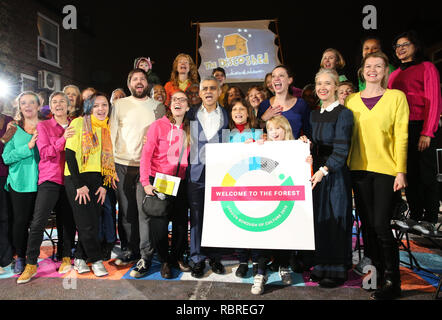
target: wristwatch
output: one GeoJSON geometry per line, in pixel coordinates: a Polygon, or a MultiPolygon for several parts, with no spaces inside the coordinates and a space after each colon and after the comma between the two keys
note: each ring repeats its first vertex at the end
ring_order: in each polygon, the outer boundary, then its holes
{"type": "Polygon", "coordinates": [[[325,169],[323,168],[325,167],[320,167],[319,170],[325,175],[323,176],[327,176],[329,172],[325,169]]]}

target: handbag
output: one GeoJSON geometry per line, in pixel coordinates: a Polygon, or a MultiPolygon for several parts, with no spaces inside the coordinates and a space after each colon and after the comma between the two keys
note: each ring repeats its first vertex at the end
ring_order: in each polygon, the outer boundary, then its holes
{"type": "MultiPolygon", "coordinates": [[[[142,204],[142,208],[145,214],[149,216],[160,217],[166,217],[169,213],[169,212],[174,200],[174,197],[161,193],[154,191],[154,196],[146,194],[143,200],[142,204]]],[[[180,165],[184,150],[184,141],[179,158],[178,165],[175,176],[178,176],[180,165]]]]}

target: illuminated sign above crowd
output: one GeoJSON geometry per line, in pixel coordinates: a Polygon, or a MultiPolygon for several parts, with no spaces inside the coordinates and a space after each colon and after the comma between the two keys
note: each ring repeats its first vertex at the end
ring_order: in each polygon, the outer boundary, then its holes
{"type": "Polygon", "coordinates": [[[213,69],[220,67],[224,68],[226,72],[227,82],[231,83],[244,82],[253,82],[262,81],[267,73],[272,71],[273,68],[280,63],[278,57],[278,48],[275,44],[275,35],[272,31],[268,29],[270,20],[257,20],[253,21],[221,22],[200,23],[200,37],[202,42],[202,46],[199,50],[201,57],[201,63],[199,71],[202,78],[211,75],[213,69]]]}

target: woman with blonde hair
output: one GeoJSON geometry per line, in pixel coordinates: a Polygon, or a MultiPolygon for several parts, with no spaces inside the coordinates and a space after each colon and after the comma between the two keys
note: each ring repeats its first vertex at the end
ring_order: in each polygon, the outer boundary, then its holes
{"type": "Polygon", "coordinates": [[[67,85],[61,90],[65,93],[68,98],[70,102],[68,109],[68,117],[72,120],[82,115],[82,97],[80,89],[77,86],[73,85],[67,85]]]}
{"type": "Polygon", "coordinates": [[[74,135],[74,130],[69,127],[68,111],[69,99],[63,92],[53,92],[49,98],[49,104],[52,114],[52,118],[48,120],[39,122],[37,128],[39,135],[37,145],[40,156],[40,161],[38,166],[39,174],[35,207],[30,227],[26,253],[26,265],[25,270],[17,280],[18,284],[29,282],[33,276],[37,274],[37,262],[45,228],[51,211],[55,209],[59,226],[58,243],[59,254],[63,257],[61,265],[59,269],[59,273],[67,273],[71,268],[71,251],[74,246],[75,232],[76,231],[71,208],[66,196],[64,185],[65,147],[66,139],[74,135]]]}
{"type": "Polygon", "coordinates": [[[173,63],[170,79],[164,86],[167,94],[165,105],[169,105],[170,103],[171,95],[176,91],[180,90],[184,92],[193,84],[199,82],[198,77],[198,72],[197,67],[189,54],[180,53],[175,59],[173,63]]]}
{"type": "Polygon", "coordinates": [[[28,238],[28,230],[32,217],[37,191],[38,173],[38,165],[40,158],[36,143],[38,134],[37,129],[37,125],[40,121],[39,114],[39,99],[37,94],[31,91],[26,91],[17,96],[18,107],[16,121],[16,127],[17,129],[11,139],[5,145],[2,156],[5,165],[9,166],[8,176],[6,182],[5,189],[10,192],[13,213],[12,224],[12,236],[13,246],[16,251],[17,257],[15,261],[14,273],[21,274],[24,270],[25,266],[26,250],[28,238]]]}
{"type": "Polygon", "coordinates": [[[390,222],[393,212],[394,192],[406,187],[409,108],[405,94],[401,90],[387,89],[388,73],[388,58],[383,52],[377,52],[366,55],[363,59],[360,71],[366,83],[366,87],[363,91],[351,94],[346,100],[346,105],[354,114],[354,126],[351,145],[348,158],[348,164],[351,174],[356,208],[362,223],[362,230],[365,234],[364,239],[364,254],[370,258],[376,268],[377,274],[381,277],[380,286],[370,297],[379,300],[398,298],[401,293],[398,245],[392,233],[390,222]]]}
{"type": "MultiPolygon", "coordinates": [[[[333,48],[328,48],[323,52],[320,64],[320,68],[328,69],[332,69],[337,70],[335,71],[341,70],[345,67],[346,63],[343,56],[342,55],[339,51],[333,48]]],[[[348,81],[347,77],[345,75],[341,75],[340,74],[339,79],[340,82],[344,81],[348,81]]]]}
{"type": "MultiPolygon", "coordinates": [[[[338,94],[339,76],[334,69],[320,69],[315,78],[315,92],[321,102],[321,108],[312,111],[310,118],[312,129],[312,140],[313,174],[312,179],[315,238],[314,267],[311,274],[311,280],[319,282],[320,287],[334,287],[342,285],[347,278],[347,272],[352,266],[351,240],[352,234],[352,203],[350,174],[346,162],[351,141],[353,122],[353,113],[338,102],[338,94]]],[[[304,136],[303,141],[307,140],[304,136]]]]}

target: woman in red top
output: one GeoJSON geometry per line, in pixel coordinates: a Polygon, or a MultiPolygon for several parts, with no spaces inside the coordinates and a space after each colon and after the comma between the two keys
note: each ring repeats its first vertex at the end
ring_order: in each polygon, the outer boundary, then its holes
{"type": "Polygon", "coordinates": [[[406,95],[410,110],[408,137],[407,175],[408,185],[406,189],[406,195],[410,210],[410,219],[406,221],[398,221],[399,225],[406,228],[413,228],[425,234],[433,233],[438,219],[439,207],[439,185],[436,179],[437,172],[436,143],[435,135],[437,131],[442,109],[442,104],[439,72],[431,62],[423,61],[422,49],[419,41],[413,30],[398,35],[393,43],[396,56],[400,61],[400,67],[390,74],[388,88],[402,90],[406,95]]]}

